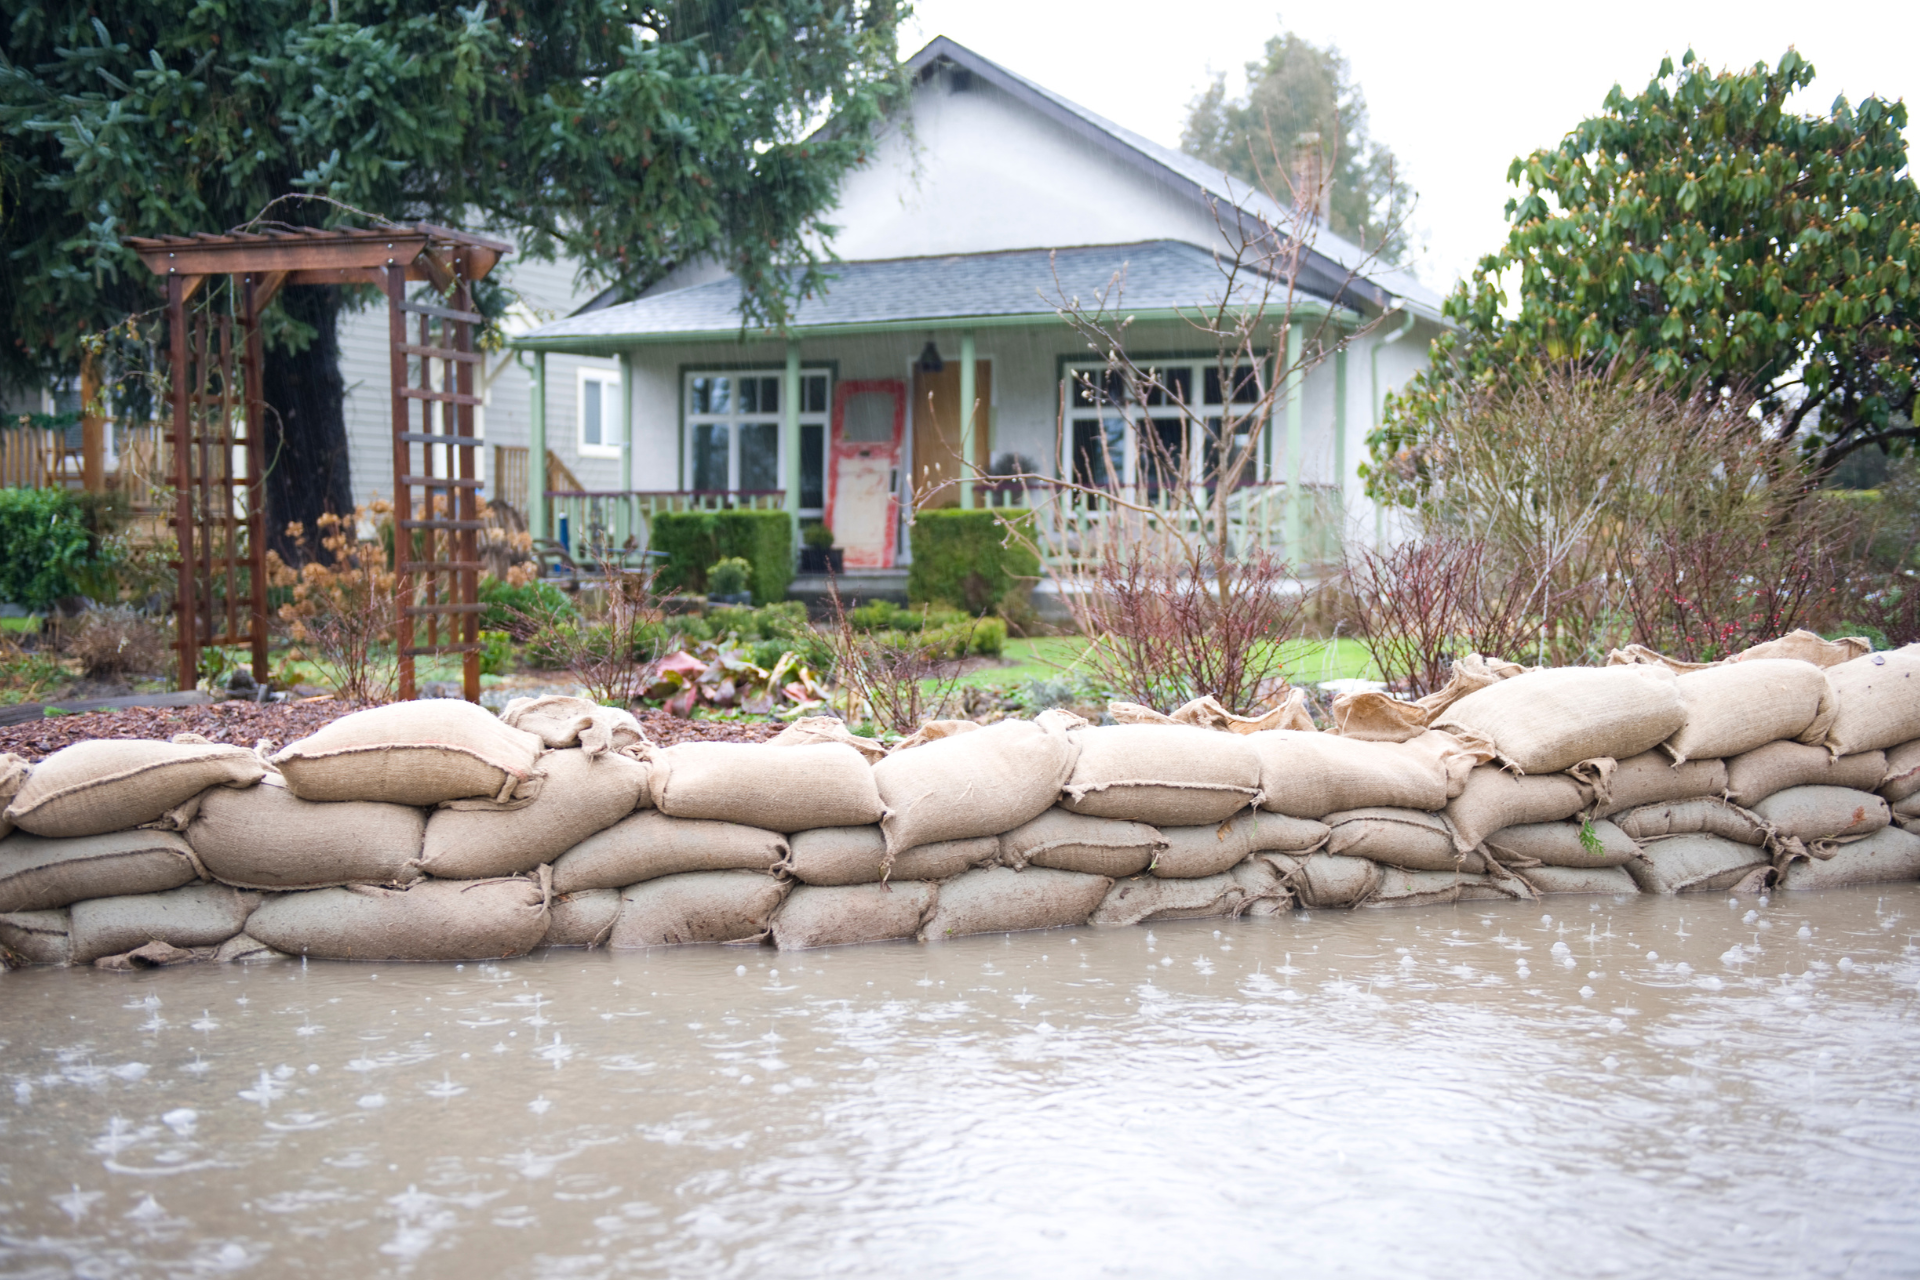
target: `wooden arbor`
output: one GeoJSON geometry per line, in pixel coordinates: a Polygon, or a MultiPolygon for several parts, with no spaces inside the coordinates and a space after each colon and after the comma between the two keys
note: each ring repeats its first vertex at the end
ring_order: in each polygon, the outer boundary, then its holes
{"type": "Polygon", "coordinates": [[[487,275],[510,246],[484,237],[422,223],[365,230],[280,229],[131,239],[127,243],[167,283],[175,524],[179,547],[178,651],[180,688],[195,687],[202,648],[248,644],[256,680],[267,678],[267,646],[264,415],[260,315],[285,285],[374,285],[386,294],[390,316],[397,644],[402,699],[415,696],[414,657],[461,652],[466,698],[478,699],[478,503],[473,368],[483,357],[473,347],[478,323],[470,286],[487,275]],[[408,300],[405,286],[414,280],[432,283],[447,305],[408,300]],[[418,341],[409,341],[408,316],[418,315],[418,341]],[[416,644],[416,619],[425,619],[425,644],[416,644]],[[189,302],[210,283],[201,306],[189,312],[189,302]]]}

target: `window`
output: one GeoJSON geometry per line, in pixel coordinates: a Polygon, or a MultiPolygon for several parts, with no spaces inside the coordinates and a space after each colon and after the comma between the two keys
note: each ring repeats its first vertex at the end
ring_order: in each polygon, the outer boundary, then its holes
{"type": "MultiPolygon", "coordinates": [[[[785,485],[780,443],[784,373],[759,371],[717,372],[696,371],[685,374],[687,487],[693,491],[726,492],[781,490],[785,485]]],[[[829,373],[806,370],[800,379],[800,508],[803,515],[818,516],[824,508],[824,469],[830,400],[829,373]]]]}
{"type": "MultiPolygon", "coordinates": [[[[1182,474],[1197,480],[1221,466],[1226,409],[1221,371],[1215,361],[1200,359],[1159,362],[1152,368],[1157,383],[1141,399],[1131,396],[1123,378],[1097,364],[1067,366],[1064,393],[1069,413],[1068,455],[1061,470],[1077,484],[1093,487],[1144,485],[1151,498],[1182,474]],[[1189,438],[1197,429],[1202,439],[1189,438]],[[1187,405],[1188,415],[1176,412],[1187,405]]],[[[1252,365],[1241,366],[1229,380],[1232,406],[1256,406],[1260,399],[1259,377],[1252,365]]],[[[1227,456],[1247,447],[1255,422],[1239,420],[1227,456]]],[[[1242,484],[1259,481],[1257,461],[1239,478],[1242,484]]]]}
{"type": "Polygon", "coordinates": [[[624,435],[623,404],[620,393],[621,385],[618,372],[584,366],[577,373],[578,454],[583,457],[619,458],[624,435]]]}

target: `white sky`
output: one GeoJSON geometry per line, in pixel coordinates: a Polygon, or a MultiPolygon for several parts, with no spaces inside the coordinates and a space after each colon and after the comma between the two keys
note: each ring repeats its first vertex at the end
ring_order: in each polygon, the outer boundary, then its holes
{"type": "Polygon", "coordinates": [[[1615,0],[1609,4],[1377,2],[1277,11],[1271,0],[1191,0],[1175,5],[1126,0],[921,0],[902,38],[903,54],[942,34],[1164,145],[1177,146],[1188,103],[1217,72],[1227,72],[1230,91],[1244,83],[1242,69],[1283,26],[1345,53],[1368,102],[1372,138],[1391,147],[1420,197],[1412,222],[1427,235],[1427,250],[1415,265],[1424,281],[1441,292],[1504,238],[1505,173],[1512,158],[1551,144],[1598,109],[1615,82],[1632,94],[1645,86],[1665,53],[1677,59],[1690,45],[1710,67],[1773,62],[1792,44],[1818,71],[1802,109],[1825,111],[1836,95],[1903,98],[1920,114],[1920,0],[1849,0],[1832,6],[1767,1],[1615,0]]]}

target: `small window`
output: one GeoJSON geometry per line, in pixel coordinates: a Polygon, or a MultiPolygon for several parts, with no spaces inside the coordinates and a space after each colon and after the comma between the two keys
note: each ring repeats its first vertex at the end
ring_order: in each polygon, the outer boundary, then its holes
{"type": "Polygon", "coordinates": [[[581,457],[619,458],[621,450],[623,430],[619,374],[615,372],[592,368],[583,368],[578,371],[577,392],[578,451],[581,457]]]}
{"type": "MultiPolygon", "coordinates": [[[[690,372],[685,375],[686,486],[701,492],[762,492],[784,490],[787,481],[780,437],[784,416],[784,373],[744,371],[732,373],[690,372]]],[[[830,374],[804,370],[796,397],[800,432],[800,514],[817,518],[823,505],[825,440],[830,399],[830,374]]]]}

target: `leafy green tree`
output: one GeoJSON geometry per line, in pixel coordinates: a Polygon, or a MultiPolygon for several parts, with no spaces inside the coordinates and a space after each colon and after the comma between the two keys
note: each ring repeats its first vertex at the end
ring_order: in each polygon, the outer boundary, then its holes
{"type": "Polygon", "coordinates": [[[1267,40],[1263,59],[1246,63],[1247,90],[1237,98],[1228,96],[1223,75],[1191,103],[1180,147],[1253,186],[1284,193],[1296,144],[1304,134],[1317,134],[1331,185],[1329,230],[1379,251],[1383,262],[1403,262],[1408,246],[1401,229],[1413,193],[1397,176],[1392,150],[1370,140],[1365,99],[1344,56],[1333,46],[1319,47],[1297,35],[1286,33],[1267,40]]]}
{"type": "MultiPolygon", "coordinates": [[[[464,7],[442,0],[16,0],[0,45],[0,380],[20,384],[74,373],[86,339],[161,301],[154,279],[121,244],[123,236],[225,230],[246,222],[283,193],[309,193],[401,222],[419,219],[510,232],[530,256],[571,255],[583,263],[584,282],[632,294],[688,260],[717,257],[741,276],[744,316],[779,324],[795,294],[821,286],[820,254],[840,175],[865,157],[872,129],[898,88],[896,33],[903,0],[563,0],[464,7]]],[[[285,438],[267,442],[278,463],[268,489],[273,525],[350,507],[335,325],[340,309],[360,299],[329,286],[285,290],[272,315],[265,391],[285,438]]],[[[346,217],[337,206],[312,201],[275,207],[278,220],[333,225],[346,217]]]]}
{"type": "Polygon", "coordinates": [[[1790,49],[1776,66],[1714,73],[1687,52],[1677,69],[1666,59],[1645,91],[1631,99],[1615,86],[1600,115],[1582,122],[1560,145],[1514,161],[1508,178],[1526,193],[1506,206],[1511,227],[1505,247],[1483,259],[1445,304],[1459,328],[1434,342],[1431,365],[1394,399],[1385,426],[1373,436],[1369,484],[1377,494],[1409,497],[1423,443],[1450,406],[1475,389],[1537,380],[1549,364],[1570,359],[1599,369],[1617,360],[1643,366],[1681,393],[1751,393],[1782,438],[1797,438],[1823,470],[1864,445],[1903,450],[1920,438],[1912,418],[1920,333],[1920,195],[1908,166],[1905,104],[1868,96],[1855,107],[1839,97],[1825,116],[1795,115],[1785,100],[1815,77],[1812,65],[1790,49]]]}

